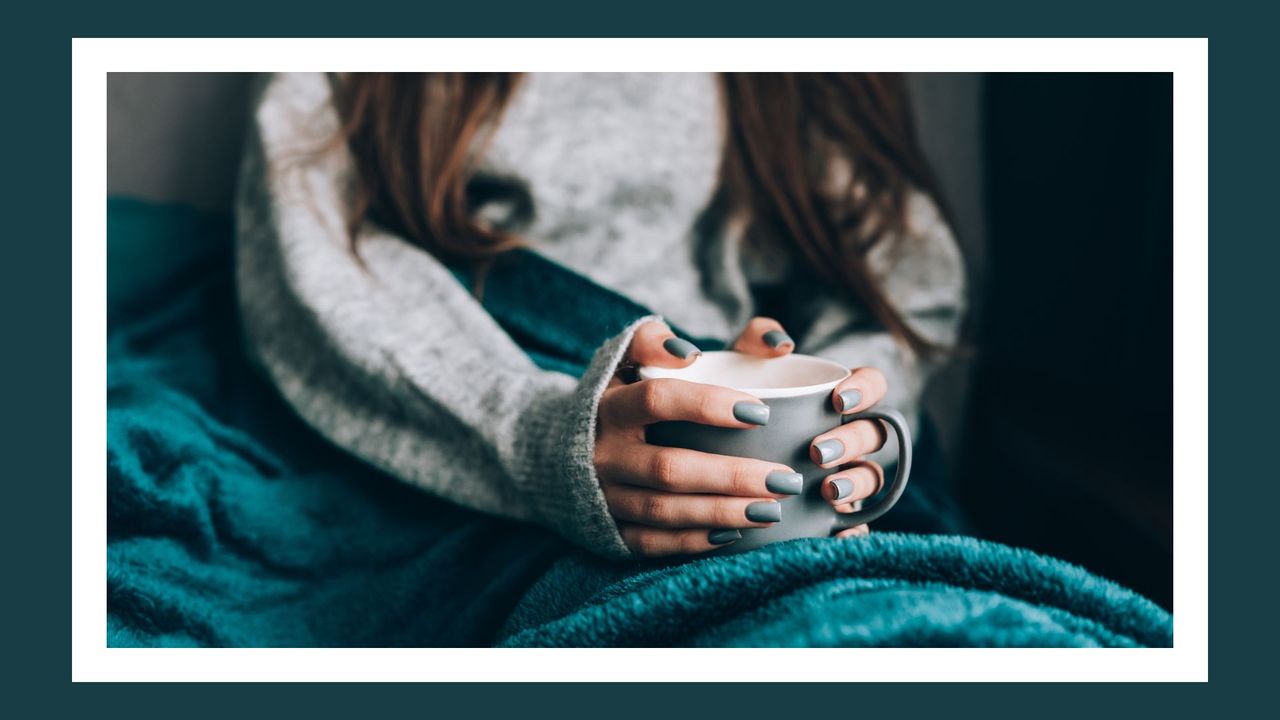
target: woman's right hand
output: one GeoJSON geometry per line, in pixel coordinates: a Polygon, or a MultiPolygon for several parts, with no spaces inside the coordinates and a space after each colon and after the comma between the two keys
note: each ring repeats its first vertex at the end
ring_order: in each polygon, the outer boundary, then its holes
{"type": "MultiPolygon", "coordinates": [[[[626,384],[617,377],[601,397],[594,461],[608,507],[628,547],[638,556],[648,557],[705,552],[739,540],[741,528],[766,527],[781,519],[781,506],[776,499],[801,493],[802,477],[787,466],[768,462],[651,445],[645,441],[645,427],[654,422],[678,420],[731,428],[749,429],[767,424],[769,408],[751,395],[725,388],[672,379],[652,379],[626,384]]],[[[694,362],[699,352],[692,344],[677,338],[665,324],[651,321],[638,328],[628,352],[627,364],[682,368],[694,362]]],[[[748,328],[746,335],[753,336],[781,330],[776,322],[758,317],[748,328]]],[[[794,345],[771,346],[766,338],[754,352],[773,356],[789,354],[794,345]]]]}

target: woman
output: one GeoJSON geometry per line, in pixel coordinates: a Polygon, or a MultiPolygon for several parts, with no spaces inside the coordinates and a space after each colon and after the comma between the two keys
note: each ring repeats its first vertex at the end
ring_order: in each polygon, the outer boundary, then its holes
{"type": "MultiPolygon", "coordinates": [[[[331,441],[391,473],[466,507],[545,525],[594,552],[616,557],[701,553],[732,542],[746,529],[778,520],[778,499],[799,491],[790,468],[763,462],[648,446],[643,425],[673,418],[742,429],[768,420],[750,409],[759,400],[727,389],[662,380],[623,383],[618,370],[631,363],[679,367],[695,362],[699,349],[674,335],[666,320],[695,337],[735,337],[734,349],[767,357],[803,350],[856,368],[831,396],[836,410],[849,414],[886,401],[913,418],[931,362],[955,340],[963,301],[963,265],[915,139],[901,77],[873,75],[533,74],[301,75],[271,76],[261,88],[242,178],[238,215],[238,282],[246,334],[257,360],[300,415],[331,441]],[[449,269],[462,265],[482,270],[488,258],[521,244],[662,314],[642,319],[603,344],[581,378],[539,369],[449,269]]],[[[813,455],[832,471],[822,490],[836,508],[847,511],[882,487],[884,471],[871,455],[886,441],[879,422],[857,420],[814,438],[813,455]]]]}

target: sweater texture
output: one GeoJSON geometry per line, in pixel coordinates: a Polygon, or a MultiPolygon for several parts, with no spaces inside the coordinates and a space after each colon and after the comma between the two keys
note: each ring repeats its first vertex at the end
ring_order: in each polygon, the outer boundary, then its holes
{"type": "MultiPolygon", "coordinates": [[[[397,477],[465,507],[546,526],[596,553],[619,558],[628,555],[600,491],[593,464],[597,405],[643,317],[601,346],[581,378],[538,367],[443,264],[422,249],[368,221],[359,226],[354,252],[347,214],[354,167],[345,149],[324,151],[340,129],[329,76],[302,73],[264,76],[257,91],[237,202],[237,288],[249,351],[296,413],[334,444],[397,477]]],[[[821,289],[794,258],[744,236],[742,227],[715,216],[713,200],[725,137],[714,77],[703,74],[548,74],[531,74],[522,81],[475,167],[476,213],[482,221],[525,238],[538,253],[649,308],[695,336],[731,338],[758,309],[761,295],[789,297],[787,323],[799,350],[854,366],[874,366],[885,372],[891,388],[884,402],[914,418],[930,367],[914,358],[864,311],[821,289]]],[[[929,198],[915,194],[908,205],[913,237],[873,247],[867,259],[892,302],[924,337],[944,345],[954,342],[963,307],[963,263],[950,231],[929,198]]]]}

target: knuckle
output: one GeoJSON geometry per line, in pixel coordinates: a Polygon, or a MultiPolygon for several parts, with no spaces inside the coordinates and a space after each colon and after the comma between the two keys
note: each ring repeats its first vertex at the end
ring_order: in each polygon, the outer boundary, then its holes
{"type": "Polygon", "coordinates": [[[860,463],[848,471],[848,477],[856,483],[864,483],[870,480],[874,479],[873,471],[864,463],[860,463]]]}
{"type": "Polygon", "coordinates": [[[752,496],[760,493],[760,485],[759,478],[764,476],[768,471],[762,471],[752,463],[740,462],[734,464],[730,477],[728,490],[729,494],[740,496],[752,496]]]}
{"type": "Polygon", "coordinates": [[[739,503],[726,499],[716,499],[714,503],[711,514],[711,524],[718,527],[733,527],[741,525],[744,517],[744,512],[741,508],[739,503]]]}
{"type": "Polygon", "coordinates": [[[649,416],[660,417],[666,408],[668,393],[666,384],[660,380],[650,380],[643,383],[643,387],[640,396],[641,409],[649,416]]]}
{"type": "Polygon", "coordinates": [[[655,485],[662,488],[673,488],[677,482],[678,468],[677,453],[671,449],[660,449],[653,453],[650,463],[649,474],[655,485]]]}
{"type": "Polygon", "coordinates": [[[653,534],[647,532],[643,532],[638,535],[637,544],[640,554],[644,556],[652,556],[656,554],[658,550],[658,545],[653,534]]]}
{"type": "Polygon", "coordinates": [[[638,529],[632,529],[629,533],[629,537],[627,543],[633,551],[642,556],[648,556],[654,554],[656,549],[653,535],[646,531],[638,529]]]}
{"type": "Polygon", "coordinates": [[[660,524],[664,524],[669,521],[671,510],[670,504],[662,495],[650,494],[641,502],[641,515],[648,520],[660,524]]]}
{"type": "Polygon", "coordinates": [[[869,494],[874,494],[874,488],[876,483],[876,479],[874,471],[865,465],[860,465],[849,473],[853,476],[856,488],[860,495],[864,493],[869,494]]]}
{"type": "Polygon", "coordinates": [[[697,414],[697,419],[704,420],[708,420],[715,419],[719,414],[720,399],[717,393],[708,389],[699,389],[696,396],[695,403],[695,411],[697,414]]]}
{"type": "Polygon", "coordinates": [[[855,423],[853,430],[856,449],[856,455],[861,456],[879,450],[884,444],[883,434],[884,430],[882,424],[875,420],[861,420],[855,423]]]}

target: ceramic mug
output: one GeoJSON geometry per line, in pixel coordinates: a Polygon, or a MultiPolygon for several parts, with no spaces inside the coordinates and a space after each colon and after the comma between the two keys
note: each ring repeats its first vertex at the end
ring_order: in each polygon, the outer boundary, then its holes
{"type": "Polygon", "coordinates": [[[689,449],[728,456],[747,457],[784,464],[805,477],[802,494],[780,498],[783,519],[770,527],[743,529],[741,539],[717,551],[728,553],[741,552],[775,542],[803,537],[822,537],[875,520],[890,510],[905,491],[911,468],[912,450],[910,430],[904,418],[897,410],[878,408],[843,416],[832,407],[832,390],[851,373],[847,367],[813,356],[793,354],[777,358],[762,358],[727,351],[705,353],[687,368],[640,367],[640,379],[670,378],[727,387],[755,396],[770,407],[768,425],[747,429],[725,428],[680,421],[656,423],[647,427],[646,438],[651,444],[689,449]],[[819,468],[811,459],[809,450],[813,438],[839,425],[859,419],[878,419],[893,430],[899,450],[896,474],[885,492],[863,503],[871,503],[855,513],[838,513],[820,492],[823,480],[838,470],[819,468]]]}

